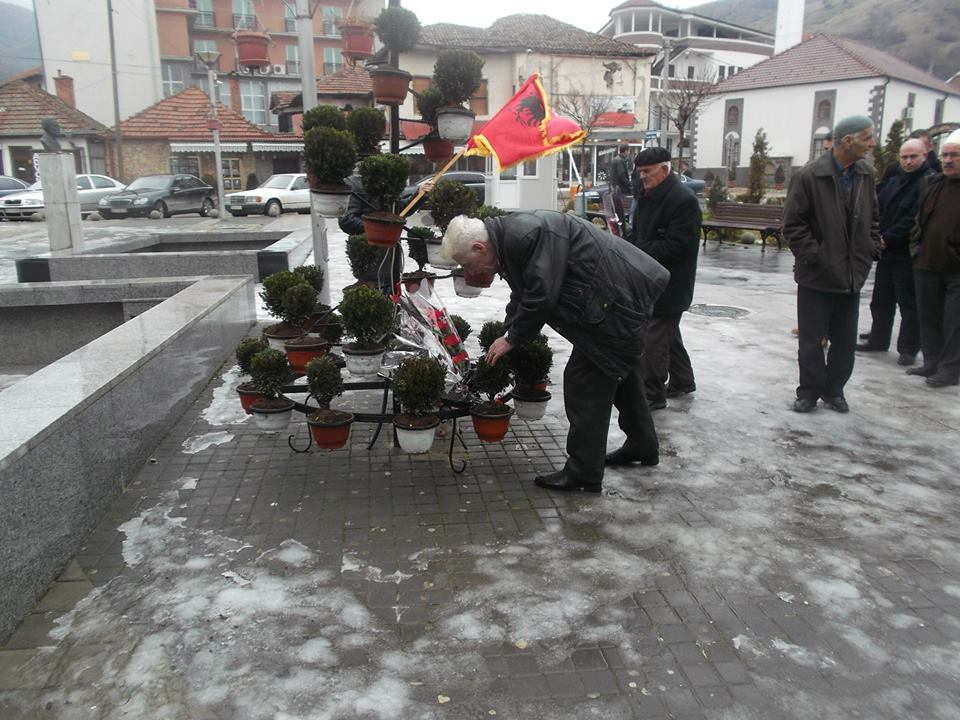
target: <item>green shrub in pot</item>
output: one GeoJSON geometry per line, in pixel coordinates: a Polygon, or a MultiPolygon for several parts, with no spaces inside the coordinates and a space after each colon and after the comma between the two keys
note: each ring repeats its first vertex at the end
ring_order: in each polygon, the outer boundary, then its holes
{"type": "Polygon", "coordinates": [[[342,131],[347,129],[347,119],[342,109],[332,105],[318,105],[305,112],[302,121],[302,129],[304,133],[316,127],[327,127],[342,131]]]}
{"type": "Polygon", "coordinates": [[[418,42],[421,29],[421,24],[416,14],[406,8],[398,7],[387,7],[382,10],[374,22],[375,31],[387,49],[394,52],[401,53],[411,50],[418,42]]]}
{"type": "Polygon", "coordinates": [[[433,81],[434,85],[440,93],[445,106],[460,106],[471,98],[480,87],[482,82],[482,72],[484,61],[477,53],[469,50],[448,49],[440,51],[434,66],[433,81]]]}
{"type": "Polygon", "coordinates": [[[401,446],[405,451],[416,454],[427,452],[432,445],[439,420],[436,414],[443,392],[447,372],[446,367],[435,358],[424,356],[416,356],[403,360],[392,376],[392,387],[394,395],[401,407],[401,414],[394,417],[394,424],[401,446]]]}
{"type": "Polygon", "coordinates": [[[285,354],[273,348],[269,348],[256,353],[251,359],[251,374],[253,384],[262,397],[256,400],[250,408],[257,426],[263,431],[276,432],[286,427],[289,422],[294,403],[281,396],[283,388],[291,380],[293,376],[285,354]]]}
{"type": "Polygon", "coordinates": [[[314,127],[304,133],[304,155],[307,172],[312,189],[317,192],[336,194],[348,193],[350,189],[345,186],[344,181],[353,171],[357,156],[353,135],[345,130],[339,130],[329,127],[314,127]]]}
{"type": "Polygon", "coordinates": [[[478,337],[478,343],[485,354],[490,348],[495,340],[503,336],[505,332],[505,323],[501,321],[488,321],[482,325],[478,337]]]}
{"type": "Polygon", "coordinates": [[[472,327],[465,319],[458,315],[450,315],[451,320],[456,330],[461,342],[465,342],[472,332],[472,327]]]}
{"type": "Polygon", "coordinates": [[[536,339],[528,343],[512,348],[505,358],[513,376],[515,387],[527,391],[544,382],[547,377],[552,366],[553,352],[549,346],[545,335],[540,334],[536,339]]]}
{"type": "Polygon", "coordinates": [[[436,183],[428,198],[428,209],[436,224],[440,228],[441,234],[445,233],[448,225],[453,218],[461,214],[471,216],[476,210],[478,206],[477,198],[473,191],[464,184],[458,181],[442,179],[436,183]]]}
{"type": "Polygon", "coordinates": [[[427,242],[436,240],[436,234],[431,228],[422,226],[415,226],[407,231],[408,256],[418,264],[418,270],[422,272],[424,267],[428,260],[428,255],[427,242]]]}
{"type": "Polygon", "coordinates": [[[364,190],[384,212],[393,212],[399,198],[406,186],[410,170],[410,163],[407,158],[397,154],[384,153],[366,157],[360,162],[359,171],[363,184],[364,190]]]}
{"type": "Polygon", "coordinates": [[[262,337],[249,337],[241,340],[234,351],[241,374],[245,376],[250,376],[251,372],[251,362],[254,355],[263,350],[269,347],[267,340],[262,337]]]}
{"type": "Polygon", "coordinates": [[[380,143],[384,136],[386,128],[386,119],[382,110],[370,107],[359,107],[351,111],[347,119],[348,130],[353,134],[357,152],[362,157],[373,154],[378,153],[380,149],[380,143]]]}
{"type": "Polygon", "coordinates": [[[362,377],[372,377],[378,373],[385,347],[382,340],[393,329],[396,309],[392,302],[381,292],[363,285],[358,285],[345,290],[340,309],[346,334],[356,340],[342,347],[348,370],[353,374],[362,377]]]}
{"type": "Polygon", "coordinates": [[[343,393],[344,385],[340,369],[334,359],[329,354],[310,361],[305,368],[309,390],[319,405],[319,409],[308,416],[307,420],[314,442],[320,447],[326,449],[337,449],[344,446],[349,437],[350,427],[355,418],[353,414],[331,409],[330,402],[343,393]]]}

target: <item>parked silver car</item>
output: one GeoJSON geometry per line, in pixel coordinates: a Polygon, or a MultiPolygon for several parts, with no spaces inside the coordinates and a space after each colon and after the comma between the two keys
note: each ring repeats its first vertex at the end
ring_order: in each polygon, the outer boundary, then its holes
{"type": "MultiPolygon", "coordinates": [[[[37,181],[24,191],[10,194],[0,199],[0,217],[12,220],[28,219],[33,215],[44,210],[44,200],[41,181],[37,181]]],[[[124,188],[123,184],[107,176],[96,174],[77,174],[77,187],[82,215],[97,210],[99,200],[108,195],[116,193],[124,188]]]]}

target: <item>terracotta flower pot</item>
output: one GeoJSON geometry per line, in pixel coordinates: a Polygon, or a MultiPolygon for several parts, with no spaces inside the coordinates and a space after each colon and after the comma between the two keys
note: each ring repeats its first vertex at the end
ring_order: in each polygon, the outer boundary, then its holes
{"type": "Polygon", "coordinates": [[[281,351],[285,351],[285,343],[302,335],[302,330],[282,322],[268,326],[262,334],[267,338],[270,347],[281,351]]]}
{"type": "Polygon", "coordinates": [[[247,382],[239,385],[236,389],[239,396],[242,407],[247,414],[252,414],[251,408],[254,402],[263,398],[263,396],[255,387],[252,382],[247,382]]]}
{"type": "Polygon", "coordinates": [[[288,341],[283,345],[291,368],[296,372],[306,374],[306,366],[312,359],[323,356],[329,352],[330,344],[321,338],[310,336],[305,336],[288,341]]]}
{"type": "Polygon", "coordinates": [[[425,158],[430,162],[437,163],[444,163],[454,156],[454,143],[449,141],[440,139],[423,140],[423,146],[425,158]]]}
{"type": "Polygon", "coordinates": [[[383,247],[392,247],[399,242],[405,223],[405,219],[391,213],[378,212],[366,214],[362,218],[368,244],[383,247]]]}
{"type": "Polygon", "coordinates": [[[355,418],[354,414],[332,410],[320,410],[307,417],[307,422],[314,442],[319,448],[332,450],[344,447],[349,439],[350,430],[355,418]]]}
{"type": "Polygon", "coordinates": [[[266,66],[270,64],[268,49],[269,41],[269,36],[263,32],[245,31],[239,31],[234,34],[239,64],[244,67],[257,68],[266,66]]]}
{"type": "Polygon", "coordinates": [[[494,407],[489,402],[471,407],[471,415],[475,431],[482,442],[501,442],[508,429],[513,409],[506,405],[501,405],[494,407]]]}
{"type": "Polygon", "coordinates": [[[412,75],[405,71],[389,68],[379,68],[370,71],[374,95],[376,103],[386,105],[400,105],[405,101],[412,75]]]}
{"type": "Polygon", "coordinates": [[[372,56],[374,43],[374,34],[372,29],[369,25],[348,23],[339,25],[344,45],[342,53],[351,58],[360,59],[372,56]]]}

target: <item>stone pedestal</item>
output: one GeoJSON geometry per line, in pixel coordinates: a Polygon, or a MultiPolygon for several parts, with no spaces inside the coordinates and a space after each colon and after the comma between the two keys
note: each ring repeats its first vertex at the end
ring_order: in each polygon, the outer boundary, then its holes
{"type": "Polygon", "coordinates": [[[43,187],[44,203],[50,251],[72,250],[78,252],[82,250],[83,241],[80,205],[76,182],[75,159],[72,153],[38,153],[41,183],[43,187]]]}
{"type": "Polygon", "coordinates": [[[313,241],[313,263],[322,268],[324,273],[324,283],[320,295],[320,301],[325,304],[330,305],[331,301],[329,269],[328,265],[329,255],[326,220],[320,210],[317,195],[311,192],[311,222],[313,241]]]}

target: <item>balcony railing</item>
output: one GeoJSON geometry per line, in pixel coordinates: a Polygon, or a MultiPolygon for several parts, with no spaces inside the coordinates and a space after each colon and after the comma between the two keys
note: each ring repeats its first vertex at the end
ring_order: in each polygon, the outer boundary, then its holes
{"type": "Polygon", "coordinates": [[[322,32],[325,37],[341,37],[341,35],[337,21],[326,20],[323,24],[322,32]]]}
{"type": "Polygon", "coordinates": [[[287,60],[286,63],[286,74],[291,75],[299,75],[301,71],[301,65],[299,61],[291,61],[287,60]]]}
{"type": "Polygon", "coordinates": [[[285,32],[292,33],[297,31],[296,24],[296,18],[286,17],[285,20],[285,32]]]}
{"type": "Polygon", "coordinates": [[[211,28],[215,27],[215,14],[211,11],[200,11],[193,17],[193,26],[199,28],[211,28]]]}
{"type": "Polygon", "coordinates": [[[343,63],[339,63],[323,62],[323,74],[332,74],[338,71],[343,65],[343,63]]]}
{"type": "Polygon", "coordinates": [[[233,14],[233,27],[236,29],[255,30],[257,23],[256,15],[243,15],[233,14]]]}

